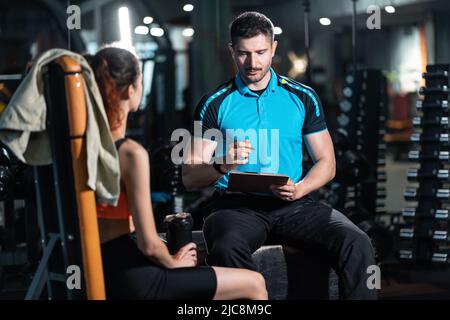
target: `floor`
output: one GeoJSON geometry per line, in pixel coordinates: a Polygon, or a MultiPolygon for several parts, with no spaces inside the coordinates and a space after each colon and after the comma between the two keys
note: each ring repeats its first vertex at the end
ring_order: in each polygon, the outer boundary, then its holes
{"type": "Polygon", "coordinates": [[[450,268],[435,268],[403,265],[397,264],[382,266],[382,274],[381,289],[379,295],[380,300],[446,300],[450,299],[450,268]]]}

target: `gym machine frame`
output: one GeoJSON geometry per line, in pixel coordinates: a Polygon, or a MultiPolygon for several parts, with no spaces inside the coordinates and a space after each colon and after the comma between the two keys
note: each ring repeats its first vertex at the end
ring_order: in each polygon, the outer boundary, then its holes
{"type": "Polygon", "coordinates": [[[42,257],[26,295],[25,299],[39,299],[46,285],[48,298],[52,299],[61,292],[65,292],[68,299],[86,298],[91,299],[105,299],[104,281],[94,192],[86,186],[87,177],[86,154],[86,138],[87,114],[81,65],[70,57],[64,56],[50,64],[46,73],[44,89],[47,106],[47,127],[50,137],[53,164],[47,167],[33,167],[38,222],[42,249],[42,257]],[[85,287],[80,290],[71,290],[67,288],[67,268],[71,265],[77,265],[82,261],[83,265],[81,269],[84,275],[85,287]],[[43,193],[46,187],[51,187],[54,193],[49,201],[43,193]],[[53,177],[47,184],[42,180],[53,177]],[[54,290],[58,283],[63,286],[54,290]]]}

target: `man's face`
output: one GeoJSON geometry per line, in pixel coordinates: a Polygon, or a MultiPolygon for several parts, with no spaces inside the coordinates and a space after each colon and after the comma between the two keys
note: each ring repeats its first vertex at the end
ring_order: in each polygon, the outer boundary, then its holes
{"type": "Polygon", "coordinates": [[[230,51],[242,78],[247,85],[256,83],[260,81],[265,77],[271,66],[272,60],[277,46],[277,42],[262,34],[256,36],[251,38],[238,38],[234,45],[230,44],[230,51]]]}

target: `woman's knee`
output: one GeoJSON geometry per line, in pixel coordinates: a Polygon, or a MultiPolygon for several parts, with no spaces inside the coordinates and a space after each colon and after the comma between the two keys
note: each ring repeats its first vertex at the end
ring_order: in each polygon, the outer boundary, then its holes
{"type": "Polygon", "coordinates": [[[260,300],[266,300],[268,299],[268,295],[265,280],[262,274],[258,272],[254,272],[252,271],[254,279],[253,281],[255,288],[254,287],[255,298],[253,299],[260,300]]]}
{"type": "Polygon", "coordinates": [[[244,294],[243,299],[261,300],[268,300],[268,295],[265,280],[262,274],[256,271],[249,270],[245,269],[241,269],[244,274],[241,280],[242,291],[244,289],[244,294]]]}
{"type": "Polygon", "coordinates": [[[216,273],[217,279],[217,286],[218,286],[215,298],[221,300],[236,299],[240,299],[263,300],[267,299],[267,291],[264,278],[260,273],[246,269],[213,267],[216,273]]]}

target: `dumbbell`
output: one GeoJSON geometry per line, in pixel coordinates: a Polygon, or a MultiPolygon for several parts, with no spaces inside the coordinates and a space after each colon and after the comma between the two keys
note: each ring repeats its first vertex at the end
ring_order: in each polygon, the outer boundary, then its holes
{"type": "Polygon", "coordinates": [[[416,261],[425,261],[440,265],[449,263],[449,256],[448,252],[436,252],[431,247],[428,251],[430,252],[419,252],[413,248],[404,248],[399,250],[398,251],[398,258],[403,262],[412,263],[416,261]]]}
{"type": "Polygon", "coordinates": [[[448,117],[441,117],[437,116],[432,119],[423,119],[420,117],[414,117],[412,121],[414,127],[421,128],[419,127],[426,126],[439,126],[443,129],[448,129],[449,127],[449,121],[448,117]]]}
{"type": "Polygon", "coordinates": [[[419,179],[434,179],[436,178],[443,182],[448,181],[449,181],[450,177],[450,173],[449,169],[442,169],[434,170],[431,172],[425,172],[424,170],[420,169],[409,169],[407,172],[407,177],[409,181],[419,181],[419,179]]]}
{"type": "Polygon", "coordinates": [[[378,187],[377,190],[376,194],[378,198],[386,198],[387,195],[386,188],[382,187],[378,187]]]}
{"type": "Polygon", "coordinates": [[[411,161],[430,160],[449,161],[450,159],[450,152],[448,151],[440,151],[436,150],[432,153],[424,153],[420,151],[416,150],[410,150],[408,154],[408,159],[411,161]]]}
{"type": "Polygon", "coordinates": [[[420,198],[435,198],[438,200],[443,200],[448,201],[450,198],[450,190],[445,188],[434,189],[428,190],[419,190],[419,188],[407,188],[404,192],[404,197],[406,200],[413,201],[417,200],[420,198]]]}
{"type": "Polygon", "coordinates": [[[364,181],[368,177],[369,173],[369,165],[366,159],[361,153],[350,150],[347,150],[342,154],[338,157],[337,161],[336,176],[336,181],[344,183],[348,185],[353,185],[360,182],[364,181]]]}
{"type": "Polygon", "coordinates": [[[442,100],[428,101],[418,100],[416,103],[416,107],[419,111],[423,109],[437,109],[448,110],[449,105],[447,100],[442,100]]]}
{"type": "Polygon", "coordinates": [[[447,133],[440,133],[429,135],[423,135],[419,133],[413,133],[410,138],[411,142],[417,143],[426,142],[430,142],[441,143],[441,144],[446,146],[448,145],[450,140],[449,138],[449,134],[447,133]]]}
{"type": "MultiPolygon", "coordinates": [[[[420,220],[416,219],[413,223],[400,229],[400,237],[405,238],[423,238],[432,240],[437,241],[445,241],[450,240],[448,237],[449,225],[447,221],[440,219],[429,219],[428,216],[426,220],[424,215],[422,215],[420,220]]],[[[428,212],[431,213],[432,209],[428,212]]]]}
{"type": "Polygon", "coordinates": [[[332,136],[336,154],[336,181],[349,185],[353,185],[366,179],[367,179],[370,170],[368,161],[365,158],[363,154],[352,149],[351,144],[347,136],[340,129],[332,135],[332,136]]]}
{"type": "Polygon", "coordinates": [[[434,71],[426,72],[422,73],[422,78],[427,79],[437,78],[441,78],[445,79],[446,77],[448,80],[448,76],[449,74],[447,70],[438,70],[434,71]]]}
{"type": "Polygon", "coordinates": [[[380,182],[386,182],[387,180],[386,172],[384,171],[378,171],[377,174],[377,181],[380,182]]]}
{"type": "Polygon", "coordinates": [[[433,233],[432,237],[433,241],[446,244],[450,242],[450,239],[448,230],[434,230],[433,233]]]}
{"type": "Polygon", "coordinates": [[[432,255],[431,261],[436,264],[446,264],[450,263],[449,257],[449,253],[447,252],[433,252],[432,255]]]}
{"type": "Polygon", "coordinates": [[[413,262],[416,260],[416,256],[414,250],[415,249],[402,249],[398,251],[398,259],[404,262],[413,262]]]}
{"type": "Polygon", "coordinates": [[[437,86],[429,87],[422,87],[419,89],[419,93],[420,95],[437,94],[449,94],[450,92],[450,91],[447,85],[435,85],[437,86]]]}
{"type": "Polygon", "coordinates": [[[407,220],[414,219],[417,217],[424,217],[433,218],[436,220],[440,220],[444,221],[449,219],[449,210],[447,209],[435,209],[433,208],[427,211],[416,211],[419,209],[415,208],[403,208],[402,211],[402,217],[407,220]]]}
{"type": "Polygon", "coordinates": [[[345,100],[342,100],[339,104],[341,111],[345,112],[349,112],[351,110],[352,106],[352,105],[351,101],[347,100],[348,99],[343,99],[345,100]]]}

